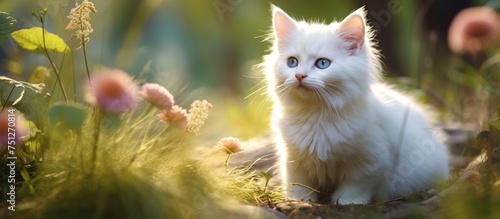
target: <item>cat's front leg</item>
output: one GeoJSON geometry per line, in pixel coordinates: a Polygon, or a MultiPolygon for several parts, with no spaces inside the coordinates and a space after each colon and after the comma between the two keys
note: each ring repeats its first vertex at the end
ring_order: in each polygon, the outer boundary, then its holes
{"type": "Polygon", "coordinates": [[[311,189],[312,188],[306,188],[310,186],[300,183],[289,183],[286,187],[287,192],[286,190],[287,197],[294,199],[309,200],[314,201],[312,202],[317,202],[318,200],[316,192],[311,189]]]}
{"type": "Polygon", "coordinates": [[[287,166],[287,174],[285,183],[284,187],[286,196],[290,198],[297,199],[309,200],[314,201],[318,201],[317,193],[312,189],[317,189],[313,184],[306,171],[293,163],[289,163],[287,166]]]}
{"type": "Polygon", "coordinates": [[[334,193],[331,197],[331,203],[341,205],[354,204],[368,204],[371,200],[374,193],[374,187],[372,183],[367,183],[365,180],[345,180],[334,193]],[[364,181],[366,182],[360,182],[364,181]]]}

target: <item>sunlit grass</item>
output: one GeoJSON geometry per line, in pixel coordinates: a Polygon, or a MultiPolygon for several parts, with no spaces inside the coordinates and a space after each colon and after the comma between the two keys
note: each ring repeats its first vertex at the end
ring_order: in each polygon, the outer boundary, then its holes
{"type": "Polygon", "coordinates": [[[224,152],[220,150],[203,150],[205,154],[197,154],[192,139],[196,137],[174,126],[168,126],[159,121],[154,110],[142,109],[124,116],[119,126],[105,125],[100,129],[96,160],[92,159],[93,141],[92,136],[95,131],[93,112],[88,109],[87,116],[89,117],[80,131],[53,131],[50,146],[44,155],[45,159],[37,165],[37,170],[32,180],[34,191],[29,191],[28,186],[23,186],[21,203],[26,207],[19,207],[19,211],[11,216],[21,217],[38,215],[46,218],[181,218],[188,214],[196,218],[215,218],[220,217],[229,211],[227,207],[238,203],[263,204],[265,199],[271,201],[279,200],[281,194],[270,188],[264,193],[264,180],[247,168],[228,168],[224,166],[224,152]]]}

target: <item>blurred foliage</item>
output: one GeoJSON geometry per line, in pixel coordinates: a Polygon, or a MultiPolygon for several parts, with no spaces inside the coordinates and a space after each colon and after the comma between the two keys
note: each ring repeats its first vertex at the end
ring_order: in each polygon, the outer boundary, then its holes
{"type": "Polygon", "coordinates": [[[16,81],[6,77],[0,75],[0,99],[2,103],[6,106],[15,106],[19,110],[24,113],[29,120],[35,123],[38,127],[42,127],[44,109],[47,107],[48,99],[50,95],[47,91],[44,84],[31,84],[26,82],[20,81],[16,81]]]}
{"type": "Polygon", "coordinates": [[[0,11],[0,45],[3,44],[3,43],[11,33],[15,30],[16,24],[16,20],[9,15],[8,13],[0,11]]]}
{"type": "MultiPolygon", "coordinates": [[[[385,1],[315,0],[313,5],[310,1],[300,0],[249,1],[245,0],[236,1],[160,0],[135,0],[123,5],[118,0],[96,1],[97,13],[92,15],[93,34],[87,48],[91,71],[102,66],[115,66],[137,75],[144,73],[144,66],[149,66],[145,80],[166,85],[173,84],[172,80],[188,85],[187,90],[192,91],[200,86],[212,91],[201,94],[202,99],[212,95],[246,109],[249,102],[242,98],[264,86],[258,83],[264,78],[260,69],[253,67],[262,61],[262,57],[270,45],[266,42],[262,42],[269,29],[270,23],[269,3],[275,4],[299,19],[329,22],[341,19],[356,8],[366,5],[370,24],[375,28],[387,75],[412,77],[404,83],[431,97],[421,99],[438,107],[446,119],[471,121],[472,117],[455,111],[468,106],[463,97],[470,97],[477,83],[471,84],[475,70],[467,70],[467,65],[456,58],[449,59],[441,57],[451,57],[444,40],[435,45],[427,40],[435,33],[446,32],[446,30],[427,30],[426,24],[433,21],[431,6],[440,10],[447,1],[443,0],[427,5],[427,1],[385,1]]],[[[20,0],[0,2],[0,7],[18,20],[17,28],[28,28],[41,25],[29,14],[33,9],[48,8],[46,29],[68,40],[71,32],[64,29],[68,21],[66,17],[74,3],[69,0],[20,0]]],[[[42,65],[48,66],[47,60],[20,50],[9,39],[0,49],[0,74],[16,74],[16,79],[27,80],[36,67],[42,65]]],[[[61,63],[61,80],[69,87],[74,87],[74,91],[68,90],[68,96],[79,98],[80,87],[73,82],[85,79],[82,52],[73,50],[69,55],[52,57],[56,63],[61,63]],[[67,73],[75,70],[74,79],[67,73]]],[[[462,0],[456,5],[481,5],[487,2],[462,0]]],[[[263,90],[252,96],[252,104],[261,103],[263,90]]],[[[266,116],[254,113],[249,120],[258,120],[266,116]]],[[[435,22],[452,18],[449,12],[435,22]]],[[[52,95],[57,99],[62,95],[57,91],[52,95]]],[[[438,35],[440,41],[447,36],[438,35]]],[[[69,46],[74,48],[75,42],[71,42],[69,46]]],[[[261,130],[261,125],[253,130],[261,130]]]]}

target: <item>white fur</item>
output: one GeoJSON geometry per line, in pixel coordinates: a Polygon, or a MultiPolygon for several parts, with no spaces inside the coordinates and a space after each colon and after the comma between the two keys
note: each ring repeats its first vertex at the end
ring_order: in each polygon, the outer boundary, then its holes
{"type": "Polygon", "coordinates": [[[448,177],[448,158],[446,150],[431,128],[422,109],[410,98],[380,83],[380,75],[378,53],[373,47],[371,32],[364,19],[365,14],[363,9],[356,10],[342,22],[334,22],[328,25],[315,23],[298,22],[292,19],[277,7],[273,7],[273,45],[271,53],[266,58],[265,65],[270,94],[274,98],[273,127],[279,141],[278,150],[281,157],[280,167],[286,194],[292,198],[317,200],[317,196],[309,187],[331,195],[332,202],[343,204],[367,204],[375,197],[386,199],[425,189],[448,177]],[[332,61],[329,67],[322,70],[315,67],[314,62],[319,58],[327,58],[332,61]],[[294,68],[287,67],[287,59],[292,56],[299,60],[299,65],[294,68]],[[360,30],[362,38],[357,40],[348,35],[360,30]],[[299,73],[308,75],[302,80],[302,86],[294,76],[299,73]],[[355,25],[361,16],[363,28],[355,25]],[[350,43],[358,45],[354,50],[349,47],[350,43]]]}

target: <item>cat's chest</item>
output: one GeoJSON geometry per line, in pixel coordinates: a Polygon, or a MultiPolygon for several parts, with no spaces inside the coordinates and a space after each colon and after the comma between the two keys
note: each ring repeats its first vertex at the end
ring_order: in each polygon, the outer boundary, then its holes
{"type": "Polygon", "coordinates": [[[357,138],[360,132],[360,127],[352,120],[341,118],[335,118],[324,116],[320,114],[312,114],[306,115],[288,117],[279,121],[282,136],[288,148],[297,150],[301,153],[315,154],[321,160],[326,160],[335,153],[341,153],[344,151],[339,151],[347,145],[357,144],[357,138]]]}

